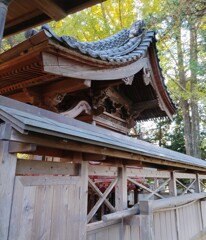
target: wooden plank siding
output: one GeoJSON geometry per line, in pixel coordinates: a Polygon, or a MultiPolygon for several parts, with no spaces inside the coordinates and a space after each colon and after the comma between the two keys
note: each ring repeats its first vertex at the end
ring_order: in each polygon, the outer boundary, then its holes
{"type": "Polygon", "coordinates": [[[0,239],[3,240],[7,240],[8,236],[9,226],[11,207],[13,194],[13,188],[15,179],[16,163],[16,156],[13,154],[9,154],[8,151],[8,142],[4,141],[0,141],[0,239]]]}
{"type": "Polygon", "coordinates": [[[115,224],[101,228],[96,230],[90,231],[87,234],[87,240],[140,240],[139,227],[138,225],[124,225],[122,221],[121,223],[115,224]]]}
{"type": "Polygon", "coordinates": [[[200,201],[196,201],[184,206],[184,205],[180,207],[176,208],[172,208],[171,210],[167,209],[165,210],[163,209],[159,211],[154,213],[154,222],[153,226],[154,236],[154,240],[187,240],[191,239],[195,236],[202,231],[203,227],[202,226],[202,219],[200,205],[200,201]],[[178,214],[174,213],[178,210],[178,214]]]}
{"type": "Polygon", "coordinates": [[[80,205],[80,201],[74,201],[74,199],[79,199],[80,177],[65,177],[54,176],[50,177],[30,176],[17,176],[15,180],[14,194],[12,208],[11,218],[10,223],[9,240],[26,240],[47,239],[51,240],[62,239],[67,239],[67,237],[71,235],[71,239],[79,239],[79,226],[80,221],[79,217],[80,205]]]}

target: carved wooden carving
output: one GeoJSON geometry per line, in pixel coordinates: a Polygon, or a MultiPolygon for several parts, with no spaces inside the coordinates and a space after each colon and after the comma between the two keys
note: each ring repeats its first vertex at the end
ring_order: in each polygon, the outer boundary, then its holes
{"type": "Polygon", "coordinates": [[[145,85],[149,85],[152,81],[150,70],[148,67],[144,67],[143,70],[143,74],[144,72],[143,77],[143,78],[145,85]]]}
{"type": "Polygon", "coordinates": [[[73,108],[67,111],[61,113],[62,115],[72,118],[74,118],[81,114],[83,111],[87,114],[91,114],[91,107],[88,102],[87,102],[83,100],[81,101],[73,108]]]}
{"type": "Polygon", "coordinates": [[[134,75],[127,77],[122,79],[126,86],[127,85],[132,85],[134,79],[134,75]]]}

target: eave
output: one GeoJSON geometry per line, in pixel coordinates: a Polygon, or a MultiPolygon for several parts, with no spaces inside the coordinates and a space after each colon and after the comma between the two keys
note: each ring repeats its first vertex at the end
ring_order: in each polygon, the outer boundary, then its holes
{"type": "Polygon", "coordinates": [[[42,146],[53,149],[61,149],[67,151],[81,152],[85,153],[98,154],[112,158],[111,162],[113,161],[113,157],[124,160],[122,163],[140,166],[142,164],[148,166],[158,167],[160,169],[165,167],[172,169],[186,169],[204,172],[206,171],[206,165],[205,161],[183,154],[159,147],[146,142],[135,139],[116,133],[88,124],[48,111],[29,105],[22,103],[0,96],[0,118],[5,124],[1,125],[0,139],[12,142],[35,144],[37,148],[42,146]]]}
{"type": "MultiPolygon", "coordinates": [[[[5,27],[4,36],[5,37],[35,26],[48,22],[52,20],[56,20],[57,21],[65,17],[69,14],[71,14],[104,1],[105,0],[78,0],[74,1],[58,0],[43,0],[45,1],[37,0],[30,1],[20,0],[13,0],[9,5],[8,10],[5,27]]],[[[2,2],[9,2],[9,0],[6,0],[2,2]]]]}
{"type": "MultiPolygon", "coordinates": [[[[110,83],[114,81],[128,81],[128,79],[137,79],[133,81],[140,81],[139,72],[145,69],[150,72],[150,78],[148,83],[141,83],[142,88],[145,88],[145,95],[149,94],[148,98],[138,99],[142,104],[151,102],[151,107],[146,107],[145,114],[135,120],[145,120],[149,118],[163,117],[167,115],[170,119],[176,110],[170,98],[166,88],[159,64],[155,42],[155,33],[151,31],[142,32],[137,36],[133,38],[128,38],[129,34],[129,30],[123,30],[119,33],[102,41],[91,43],[85,43],[79,42],[72,38],[63,38],[56,36],[46,25],[40,32],[30,37],[24,42],[4,53],[0,57],[0,68],[1,72],[0,91],[1,94],[12,97],[17,93],[23,89],[27,88],[31,88],[56,81],[66,78],[70,81],[76,79],[77,83],[87,80],[97,83],[102,81],[110,83]],[[118,47],[114,50],[107,47],[118,42],[120,37],[124,37],[125,44],[118,47]],[[159,101],[155,109],[153,102],[155,99],[159,101]],[[106,50],[99,50],[106,45],[106,50]],[[154,110],[148,110],[146,109],[154,108],[154,110]]],[[[136,86],[136,93],[132,86],[133,96],[128,92],[128,96],[135,100],[135,94],[138,94],[138,86],[136,86]]],[[[130,88],[128,85],[128,91],[130,88]]],[[[20,100],[19,98],[14,98],[20,100]]]]}

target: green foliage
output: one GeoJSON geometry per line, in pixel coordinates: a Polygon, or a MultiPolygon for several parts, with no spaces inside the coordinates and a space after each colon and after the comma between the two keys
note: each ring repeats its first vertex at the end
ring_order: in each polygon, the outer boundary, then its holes
{"type": "MultiPolygon", "coordinates": [[[[183,116],[180,107],[181,99],[186,101],[190,104],[193,100],[199,109],[200,121],[200,147],[202,151],[202,158],[206,158],[206,75],[206,16],[206,3],[201,0],[153,0],[149,1],[145,0],[110,0],[69,16],[58,22],[49,23],[55,32],[60,35],[69,35],[74,37],[81,41],[94,41],[99,40],[116,33],[123,28],[129,28],[136,18],[145,19],[146,27],[157,32],[159,56],[161,65],[162,66],[168,89],[173,99],[178,107],[178,111],[171,125],[167,120],[156,121],[152,124],[154,127],[152,133],[147,133],[144,127],[140,127],[142,132],[144,130],[150,141],[157,143],[162,146],[181,152],[185,152],[184,135],[183,116]],[[192,47],[190,43],[191,30],[195,30],[197,39],[197,59],[193,57],[191,51],[192,47]],[[182,47],[183,61],[181,65],[178,57],[177,42],[178,38],[182,47]],[[180,70],[185,74],[185,84],[180,83],[180,70]]],[[[3,40],[3,51],[8,49],[24,39],[23,34],[3,40]]]]}
{"type": "Polygon", "coordinates": [[[0,51],[0,53],[1,53],[11,48],[25,40],[24,33],[19,33],[19,34],[8,37],[5,39],[3,39],[2,44],[0,51]]]}
{"type": "Polygon", "coordinates": [[[61,35],[70,35],[76,38],[81,41],[94,41],[102,39],[108,36],[110,36],[119,31],[123,28],[129,27],[134,21],[137,14],[136,8],[133,0],[129,0],[125,1],[121,0],[110,0],[103,3],[94,6],[88,9],[86,9],[80,12],[69,16],[57,23],[53,22],[52,21],[51,25],[54,29],[54,31],[61,35]]]}

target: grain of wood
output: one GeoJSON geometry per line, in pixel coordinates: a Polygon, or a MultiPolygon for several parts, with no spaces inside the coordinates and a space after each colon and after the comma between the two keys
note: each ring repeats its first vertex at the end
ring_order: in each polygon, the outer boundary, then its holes
{"type": "MultiPolygon", "coordinates": [[[[10,220],[9,237],[8,239],[11,240],[16,239],[14,238],[19,239],[20,232],[22,219],[21,218],[22,208],[23,196],[24,186],[20,180],[19,177],[16,177],[15,182],[14,188],[14,192],[12,206],[11,216],[10,220]]],[[[2,239],[4,239],[3,237],[2,239]]]]}
{"type": "Polygon", "coordinates": [[[13,190],[15,178],[16,162],[16,156],[8,153],[8,142],[1,141],[0,144],[0,200],[1,204],[0,205],[0,239],[8,239],[9,226],[11,209],[13,194],[13,190]]]}

